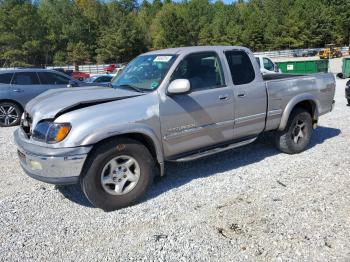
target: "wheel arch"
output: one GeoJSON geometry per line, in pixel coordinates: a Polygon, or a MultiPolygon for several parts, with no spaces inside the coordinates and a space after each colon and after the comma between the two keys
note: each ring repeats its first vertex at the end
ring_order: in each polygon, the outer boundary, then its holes
{"type": "Polygon", "coordinates": [[[94,146],[90,153],[96,148],[96,146],[109,140],[116,140],[122,138],[129,138],[137,141],[143,144],[148,149],[158,165],[159,165],[160,175],[164,175],[164,159],[163,150],[161,144],[157,138],[157,137],[152,131],[140,130],[130,130],[128,131],[115,133],[111,135],[112,134],[108,134],[101,135],[92,143],[94,146]]]}
{"type": "Polygon", "coordinates": [[[287,125],[289,117],[292,111],[296,108],[302,108],[309,112],[312,118],[313,122],[317,122],[318,120],[319,105],[316,98],[311,94],[301,94],[291,99],[285,108],[284,112],[283,112],[280,124],[278,130],[284,130],[287,125]]]}
{"type": "Polygon", "coordinates": [[[3,102],[13,103],[20,107],[21,110],[24,111],[24,106],[15,100],[9,99],[0,99],[0,103],[3,102]]]}

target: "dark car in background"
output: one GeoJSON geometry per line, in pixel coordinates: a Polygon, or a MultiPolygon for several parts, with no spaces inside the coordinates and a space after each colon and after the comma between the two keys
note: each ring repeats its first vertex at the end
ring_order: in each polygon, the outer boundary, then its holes
{"type": "Polygon", "coordinates": [[[67,75],[58,71],[54,70],[35,68],[28,68],[26,69],[16,69],[0,71],[0,127],[13,126],[19,124],[22,113],[26,103],[38,95],[50,89],[63,88],[77,86],[88,86],[89,84],[75,80],[67,75]]]}
{"type": "Polygon", "coordinates": [[[296,57],[310,57],[315,56],[319,53],[318,52],[316,49],[311,49],[307,50],[294,50],[293,52],[293,56],[296,57]]]}
{"type": "Polygon", "coordinates": [[[97,75],[91,76],[91,77],[84,80],[84,82],[91,84],[95,84],[104,86],[108,86],[111,81],[113,77],[113,75],[105,74],[103,75],[97,75]]]}

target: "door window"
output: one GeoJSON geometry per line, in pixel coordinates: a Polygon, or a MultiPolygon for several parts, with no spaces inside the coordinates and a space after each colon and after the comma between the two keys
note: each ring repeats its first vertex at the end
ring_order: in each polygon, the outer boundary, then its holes
{"type": "Polygon", "coordinates": [[[41,84],[59,85],[66,85],[68,84],[70,80],[69,78],[55,73],[49,72],[38,72],[38,74],[40,78],[41,84]]]}
{"type": "Polygon", "coordinates": [[[255,79],[255,73],[254,68],[248,55],[243,51],[237,51],[239,50],[235,51],[231,51],[225,52],[225,55],[227,59],[231,73],[232,79],[234,84],[237,85],[247,84],[251,82],[255,79]]]}
{"type": "Polygon", "coordinates": [[[224,86],[225,84],[222,68],[220,61],[216,53],[210,52],[206,53],[191,54],[185,57],[181,62],[175,71],[172,77],[172,80],[179,79],[189,79],[191,86],[191,90],[194,91],[211,88],[216,88],[224,86]]]}
{"type": "Polygon", "coordinates": [[[265,58],[263,58],[264,68],[270,71],[274,71],[274,66],[273,62],[269,59],[265,58]]]}
{"type": "Polygon", "coordinates": [[[10,84],[11,82],[11,78],[12,80],[13,73],[3,73],[5,74],[0,74],[0,83],[5,84],[10,84]]]}
{"type": "Polygon", "coordinates": [[[14,76],[11,83],[17,85],[35,85],[39,84],[39,80],[37,74],[34,72],[16,72],[14,75],[14,76]]]}

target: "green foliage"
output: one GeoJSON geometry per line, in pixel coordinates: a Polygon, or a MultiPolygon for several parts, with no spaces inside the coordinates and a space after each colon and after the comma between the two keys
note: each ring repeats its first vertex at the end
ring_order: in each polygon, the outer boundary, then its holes
{"type": "Polygon", "coordinates": [[[171,4],[165,4],[162,9],[156,16],[153,22],[152,27],[152,31],[153,47],[157,49],[169,47],[185,46],[190,44],[190,33],[182,11],[182,7],[177,5],[171,4]]]}
{"type": "Polygon", "coordinates": [[[95,62],[126,62],[142,52],[154,49],[192,45],[244,45],[256,51],[265,50],[317,47],[322,47],[330,42],[339,45],[348,44],[350,39],[350,0],[239,0],[227,5],[220,0],[214,2],[207,0],[184,0],[180,1],[164,0],[143,1],[131,0],[111,0],[107,1],[97,0],[0,0],[0,66],[15,66],[78,63],[95,62]]]}

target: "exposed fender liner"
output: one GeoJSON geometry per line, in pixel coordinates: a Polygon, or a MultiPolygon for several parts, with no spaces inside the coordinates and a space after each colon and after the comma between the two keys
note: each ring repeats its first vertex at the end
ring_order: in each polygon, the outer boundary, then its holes
{"type": "Polygon", "coordinates": [[[83,139],[81,145],[92,145],[97,143],[103,140],[114,136],[132,134],[139,134],[144,136],[148,138],[153,143],[155,150],[158,162],[160,166],[160,172],[162,176],[164,173],[164,158],[163,149],[158,137],[152,129],[145,125],[134,123],[129,124],[112,126],[105,128],[95,130],[95,132],[87,137],[83,139]]]}
{"type": "Polygon", "coordinates": [[[290,115],[296,104],[297,104],[304,101],[311,101],[313,102],[315,106],[314,111],[312,117],[313,120],[317,120],[318,118],[319,111],[320,105],[315,96],[309,93],[304,93],[296,96],[291,99],[285,108],[284,112],[283,112],[280,124],[278,130],[284,130],[287,124],[290,115]]]}

